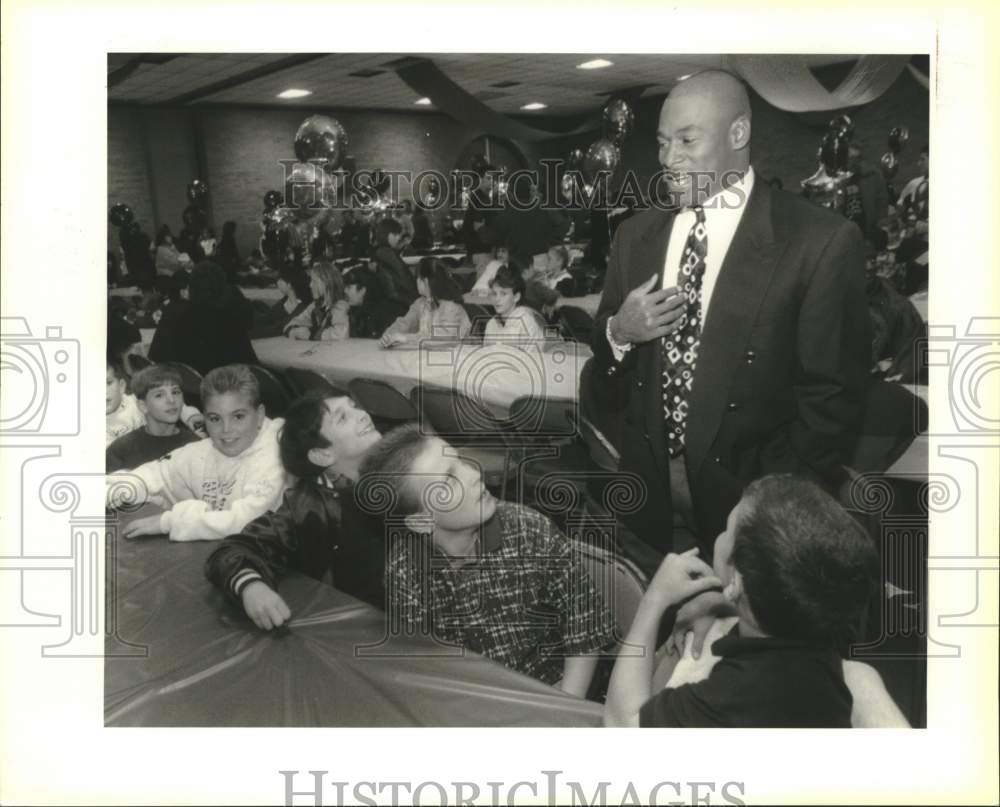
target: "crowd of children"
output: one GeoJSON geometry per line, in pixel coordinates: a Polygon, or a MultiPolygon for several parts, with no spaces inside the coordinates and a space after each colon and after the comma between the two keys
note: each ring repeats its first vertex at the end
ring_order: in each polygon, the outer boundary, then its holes
{"type": "MultiPolygon", "coordinates": [[[[205,376],[200,389],[203,413],[184,406],[179,375],[169,366],[152,365],[130,378],[131,394],[119,366],[108,363],[108,507],[153,503],[159,512],[128,522],[125,538],[164,535],[175,541],[217,540],[204,572],[263,631],[283,626],[293,614],[279,592],[287,573],[306,574],[384,610],[387,619],[440,641],[466,648],[578,697],[606,698],[605,721],[610,726],[906,726],[875,670],[844,657],[877,588],[878,558],[871,539],[832,498],[811,483],[788,476],[767,476],[749,486],[715,545],[711,566],[692,552],[667,556],[651,581],[626,636],[620,635],[574,544],[551,520],[527,506],[494,498],[476,467],[459,458],[445,441],[413,424],[380,435],[369,416],[346,395],[310,395],[295,401],[278,421],[266,417],[255,375],[244,365],[219,366],[205,376]],[[676,612],[674,634],[657,653],[668,618],[676,612]],[[708,637],[699,656],[689,629],[708,637]],[[371,495],[377,484],[392,490],[392,497],[371,495]],[[617,653],[622,646],[643,648],[642,652],[617,653]]],[[[524,280],[502,267],[492,283],[511,295],[511,318],[524,280]]]]}

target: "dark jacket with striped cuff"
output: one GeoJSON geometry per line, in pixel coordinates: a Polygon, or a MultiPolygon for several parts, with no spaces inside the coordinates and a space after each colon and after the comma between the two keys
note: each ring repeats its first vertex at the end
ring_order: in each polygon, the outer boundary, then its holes
{"type": "Polygon", "coordinates": [[[356,503],[352,486],[336,487],[324,477],[302,481],[286,492],[279,508],[263,515],[246,525],[240,534],[227,537],[208,558],[205,567],[205,576],[239,604],[243,589],[254,580],[262,580],[275,590],[284,574],[298,572],[331,584],[336,588],[380,608],[384,607],[385,532],[380,520],[360,511],[356,503]]]}

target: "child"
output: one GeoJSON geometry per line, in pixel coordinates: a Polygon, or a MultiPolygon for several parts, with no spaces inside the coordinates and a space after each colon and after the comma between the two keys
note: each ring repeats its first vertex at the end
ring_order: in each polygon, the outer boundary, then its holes
{"type": "Polygon", "coordinates": [[[139,466],[132,474],[108,475],[108,506],[135,505],[149,501],[168,509],[162,514],[134,520],[124,531],[125,538],[166,533],[173,541],[216,540],[237,532],[252,520],[278,504],[286,482],[279,455],[277,437],[282,421],[267,419],[261,403],[259,385],[249,368],[243,365],[228,365],[211,370],[202,381],[201,394],[209,439],[186,445],[156,461],[139,466]]]}
{"type": "Polygon", "coordinates": [[[307,396],[293,403],[287,411],[280,438],[281,459],[286,470],[300,481],[286,492],[280,507],[257,518],[223,542],[206,561],[205,575],[243,609],[257,626],[266,631],[280,626],[292,615],[287,605],[277,592],[279,578],[294,570],[331,583],[337,588],[382,609],[384,605],[383,579],[385,550],[384,529],[380,521],[362,512],[353,495],[361,461],[368,449],[382,438],[368,415],[346,396],[326,397],[307,396]]]}
{"type": "Polygon", "coordinates": [[[438,337],[449,337],[457,340],[466,337],[471,329],[471,322],[461,302],[462,294],[452,279],[446,265],[435,259],[427,257],[420,260],[417,273],[417,287],[420,295],[404,316],[397,319],[381,336],[381,346],[388,348],[403,344],[414,344],[425,338],[438,337]]]}
{"type": "Polygon", "coordinates": [[[378,339],[395,320],[406,313],[407,308],[398,302],[383,296],[382,288],[374,274],[368,269],[362,266],[355,266],[345,277],[345,291],[350,310],[349,314],[351,338],[378,339]]]}
{"type": "Polygon", "coordinates": [[[854,635],[875,591],[879,562],[872,540],[835,500],[809,481],[774,474],[749,484],[714,546],[714,571],[695,556],[697,548],[680,555],[668,555],[649,586],[625,642],[645,647],[647,652],[618,658],[608,691],[606,724],[670,727],[850,727],[852,723],[852,692],[845,680],[847,669],[836,648],[854,635]],[[721,585],[736,614],[735,626],[717,625],[716,634],[726,632],[699,661],[692,658],[690,641],[665,689],[652,694],[653,652],[660,620],[666,610],[693,595],[721,585]]]}
{"type": "MultiPolygon", "coordinates": [[[[139,407],[135,396],[126,393],[126,378],[123,367],[117,361],[109,359],[107,365],[106,392],[106,447],[120,437],[145,425],[146,421],[145,416],[139,407]]],[[[180,419],[189,429],[200,436],[204,436],[204,421],[198,409],[186,405],[181,408],[180,419]]]]}
{"type": "Polygon", "coordinates": [[[490,295],[491,283],[497,272],[501,266],[509,265],[509,250],[503,246],[494,248],[493,259],[487,264],[471,289],[470,294],[485,297],[490,295]]]}
{"type": "Polygon", "coordinates": [[[317,262],[309,268],[310,286],[313,302],[285,325],[285,333],[289,338],[301,340],[326,341],[336,341],[349,338],[349,307],[346,301],[343,277],[337,268],[326,262],[317,262]]]}
{"type": "Polygon", "coordinates": [[[110,473],[122,469],[129,469],[158,458],[185,444],[199,440],[199,436],[183,426],[178,426],[183,400],[180,374],[172,368],[159,365],[153,365],[143,369],[132,378],[131,384],[133,396],[139,412],[144,420],[144,425],[125,434],[113,441],[106,451],[106,471],[110,473]]]}
{"type": "Polygon", "coordinates": [[[573,291],[573,278],[568,270],[569,262],[569,253],[565,247],[557,245],[549,248],[547,255],[547,262],[545,270],[537,279],[553,290],[564,296],[570,296],[573,291]]]}
{"type": "Polygon", "coordinates": [[[396,539],[386,560],[387,619],[407,631],[420,630],[443,643],[465,647],[580,698],[588,694],[600,652],[614,641],[614,623],[568,540],[549,519],[524,506],[495,500],[485,487],[477,468],[461,460],[445,442],[411,424],[394,429],[368,451],[361,468],[362,480],[390,487],[393,511],[384,515],[405,525],[405,533],[396,539]]]}
{"type": "Polygon", "coordinates": [[[544,326],[541,316],[534,310],[520,304],[525,292],[525,283],[520,273],[507,266],[501,266],[490,283],[495,314],[486,325],[483,344],[504,343],[514,344],[525,349],[533,345],[537,346],[537,340],[545,339],[544,326]]]}

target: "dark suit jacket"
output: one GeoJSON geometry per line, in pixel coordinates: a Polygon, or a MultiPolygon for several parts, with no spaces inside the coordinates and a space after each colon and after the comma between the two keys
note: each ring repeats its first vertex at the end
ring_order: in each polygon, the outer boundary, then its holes
{"type": "MultiPolygon", "coordinates": [[[[719,273],[703,329],[689,409],[685,458],[702,544],[709,549],[747,482],[775,471],[801,473],[833,486],[843,479],[842,452],[861,417],[871,348],[861,233],[855,225],[792,194],[777,191],[758,179],[719,273]]],[[[650,489],[646,504],[629,521],[634,530],[650,544],[668,551],[672,518],[662,399],[660,341],[633,346],[621,363],[615,361],[606,338],[607,319],[618,311],[628,292],[662,270],[674,215],[649,209],[624,222],[616,234],[593,337],[598,398],[619,418],[622,468],[642,474],[650,489]]]]}

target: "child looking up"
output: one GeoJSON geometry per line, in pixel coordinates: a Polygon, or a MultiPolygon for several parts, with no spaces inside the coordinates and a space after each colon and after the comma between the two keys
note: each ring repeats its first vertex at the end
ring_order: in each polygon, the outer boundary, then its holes
{"type": "Polygon", "coordinates": [[[181,389],[181,377],[178,371],[168,366],[153,365],[142,370],[132,378],[131,387],[138,410],[144,420],[144,425],[115,439],[106,449],[106,471],[110,473],[122,469],[129,469],[158,458],[185,444],[199,440],[199,436],[186,427],[178,425],[183,405],[183,393],[181,389]]]}
{"type": "Polygon", "coordinates": [[[245,365],[228,365],[210,371],[201,382],[201,394],[209,439],[186,445],[155,461],[139,466],[130,474],[108,475],[108,507],[141,504],[148,501],[167,509],[162,514],[136,519],[123,532],[126,539],[143,535],[168,534],[173,541],[217,540],[238,532],[250,521],[278,504],[286,484],[286,476],[279,457],[278,436],[282,421],[268,419],[265,415],[256,378],[245,365]]]}

